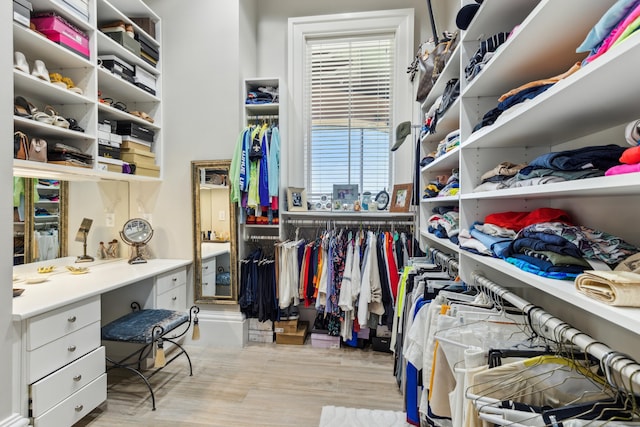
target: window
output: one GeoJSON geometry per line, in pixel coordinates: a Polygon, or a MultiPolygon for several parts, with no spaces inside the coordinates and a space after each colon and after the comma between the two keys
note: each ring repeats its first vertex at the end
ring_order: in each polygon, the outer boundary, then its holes
{"type": "Polygon", "coordinates": [[[360,192],[369,191],[375,194],[383,188],[389,188],[390,170],[390,141],[392,133],[392,103],[394,68],[394,34],[382,34],[340,38],[323,38],[307,39],[304,85],[305,184],[309,201],[317,201],[322,195],[331,194],[334,184],[357,184],[360,192]]]}

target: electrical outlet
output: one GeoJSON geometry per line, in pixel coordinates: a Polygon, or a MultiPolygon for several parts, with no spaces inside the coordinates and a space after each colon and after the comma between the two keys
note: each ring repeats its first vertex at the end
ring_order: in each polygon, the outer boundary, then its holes
{"type": "Polygon", "coordinates": [[[109,213],[105,214],[105,226],[108,227],[114,227],[115,225],[115,215],[112,213],[109,213]]]}
{"type": "Polygon", "coordinates": [[[224,210],[220,210],[218,216],[219,220],[224,221],[225,219],[225,212],[224,210]]]}

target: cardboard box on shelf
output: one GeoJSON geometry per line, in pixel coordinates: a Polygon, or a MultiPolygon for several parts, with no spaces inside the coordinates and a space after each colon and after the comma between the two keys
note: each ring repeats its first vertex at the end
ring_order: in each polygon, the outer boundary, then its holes
{"type": "Polygon", "coordinates": [[[109,37],[138,57],[140,56],[140,42],[131,37],[125,32],[116,31],[114,32],[105,32],[109,37]]]}
{"type": "Polygon", "coordinates": [[[276,321],[274,325],[274,331],[277,333],[293,333],[297,332],[298,320],[287,320],[285,321],[276,321]]]}
{"type": "Polygon", "coordinates": [[[276,343],[279,344],[300,345],[304,345],[307,333],[309,323],[302,321],[298,323],[296,332],[292,333],[276,333],[276,343]]]}
{"type": "Polygon", "coordinates": [[[134,140],[129,136],[121,136],[121,148],[126,149],[135,149],[141,151],[151,152],[151,143],[145,141],[139,140],[134,140]]]}
{"type": "Polygon", "coordinates": [[[136,164],[135,173],[137,175],[139,175],[151,177],[159,177],[160,175],[160,167],[158,166],[141,166],[136,164]]]}
{"type": "Polygon", "coordinates": [[[129,163],[135,163],[139,167],[156,167],[155,158],[155,153],[139,150],[121,147],[121,159],[129,163]]]}

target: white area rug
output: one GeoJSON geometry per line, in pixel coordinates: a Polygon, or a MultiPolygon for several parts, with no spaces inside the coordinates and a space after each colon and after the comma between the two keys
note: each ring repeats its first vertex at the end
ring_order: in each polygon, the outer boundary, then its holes
{"type": "Polygon", "coordinates": [[[319,427],[402,427],[411,426],[406,421],[406,413],[390,411],[352,408],[329,406],[323,406],[320,421],[319,427]]]}

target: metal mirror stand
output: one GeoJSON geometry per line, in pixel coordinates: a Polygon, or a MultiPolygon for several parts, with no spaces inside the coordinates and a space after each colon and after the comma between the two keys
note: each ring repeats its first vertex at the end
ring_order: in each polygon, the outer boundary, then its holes
{"type": "Polygon", "coordinates": [[[238,300],[236,206],[230,200],[229,175],[231,160],[212,160],[210,161],[191,161],[193,222],[194,262],[194,288],[195,303],[224,304],[236,304],[238,300]]]}

